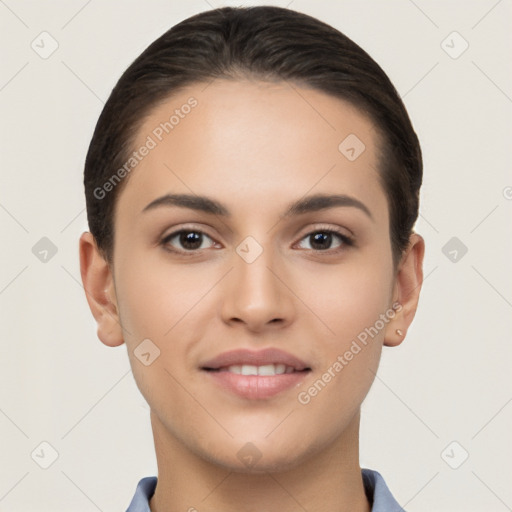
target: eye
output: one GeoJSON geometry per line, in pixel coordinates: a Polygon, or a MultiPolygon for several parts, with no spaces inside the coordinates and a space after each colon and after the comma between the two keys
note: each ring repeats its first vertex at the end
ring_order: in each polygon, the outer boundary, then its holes
{"type": "Polygon", "coordinates": [[[167,249],[174,252],[197,252],[203,249],[208,248],[208,244],[204,246],[205,239],[208,239],[213,242],[211,238],[202,231],[190,228],[185,228],[174,232],[164,237],[161,242],[161,245],[167,249]],[[174,244],[178,244],[182,247],[176,248],[174,244]]]}
{"type": "MultiPolygon", "coordinates": [[[[182,228],[166,236],[162,239],[161,244],[165,249],[172,252],[184,254],[189,253],[197,253],[209,247],[213,247],[217,244],[211,237],[199,229],[191,228],[182,228]]],[[[346,247],[353,246],[354,242],[350,237],[332,228],[320,228],[307,234],[301,241],[309,241],[310,247],[304,248],[319,252],[336,252],[341,251],[346,247]],[[337,238],[338,246],[333,249],[332,244],[337,238]]]]}
{"type": "Polygon", "coordinates": [[[310,241],[310,249],[311,249],[317,252],[323,252],[330,251],[332,248],[333,239],[338,239],[341,243],[331,252],[338,252],[339,250],[343,250],[343,246],[353,246],[353,240],[340,232],[331,228],[329,229],[320,228],[315,231],[308,233],[302,240],[310,241]]]}

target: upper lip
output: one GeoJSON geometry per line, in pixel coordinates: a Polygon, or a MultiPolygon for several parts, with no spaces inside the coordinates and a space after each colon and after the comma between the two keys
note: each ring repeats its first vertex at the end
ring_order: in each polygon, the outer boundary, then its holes
{"type": "Polygon", "coordinates": [[[207,369],[217,369],[237,365],[250,365],[259,366],[273,364],[283,364],[293,368],[298,371],[310,368],[304,361],[293,355],[276,348],[268,348],[263,350],[253,351],[246,349],[240,349],[224,352],[202,364],[200,368],[207,369]]]}

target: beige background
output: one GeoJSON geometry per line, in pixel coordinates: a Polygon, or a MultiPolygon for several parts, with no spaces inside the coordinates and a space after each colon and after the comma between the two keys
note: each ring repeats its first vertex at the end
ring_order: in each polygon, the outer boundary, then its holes
{"type": "MultiPolygon", "coordinates": [[[[397,500],[409,511],[512,511],[510,426],[512,421],[512,300],[511,255],[512,181],[511,168],[512,80],[510,67],[512,6],[510,0],[450,1],[403,0],[315,1],[287,0],[263,2],[293,8],[323,19],[353,38],[382,65],[403,97],[423,145],[425,168],[421,213],[416,229],[426,238],[425,279],[420,308],[405,342],[399,348],[385,349],[379,374],[363,407],[361,465],[381,471],[397,500]]],[[[32,1],[0,0],[1,65],[0,70],[1,144],[0,221],[1,230],[0,303],[1,326],[0,395],[0,511],[68,511],[83,512],[125,510],[141,477],[157,474],[147,407],[132,378],[125,347],[110,349],[101,344],[80,283],[77,248],[79,234],[87,229],[82,183],[83,162],[95,123],[109,92],[128,64],[152,41],[177,22],[193,14],[231,2],[156,0],[142,2],[114,0],[32,1]]],[[[238,2],[234,5],[254,5],[259,2],[238,2]]]]}

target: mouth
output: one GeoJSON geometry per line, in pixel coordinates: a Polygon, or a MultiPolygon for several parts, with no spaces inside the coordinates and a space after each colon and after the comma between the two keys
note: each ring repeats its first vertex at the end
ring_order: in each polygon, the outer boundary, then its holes
{"type": "Polygon", "coordinates": [[[246,350],[238,350],[226,352],[203,364],[200,369],[206,376],[223,390],[242,398],[254,400],[268,399],[300,385],[306,377],[312,370],[305,362],[290,354],[277,349],[266,349],[258,352],[246,350]]]}
{"type": "Polygon", "coordinates": [[[226,367],[214,368],[202,367],[203,370],[211,372],[229,372],[237,375],[254,376],[271,376],[312,371],[307,367],[302,369],[298,369],[284,364],[276,364],[272,363],[270,364],[262,365],[258,366],[249,364],[231,365],[226,367]]]}

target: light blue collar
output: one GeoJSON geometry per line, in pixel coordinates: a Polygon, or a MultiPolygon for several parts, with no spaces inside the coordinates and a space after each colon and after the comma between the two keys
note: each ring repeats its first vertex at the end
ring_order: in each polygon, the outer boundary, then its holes
{"type": "MultiPolygon", "coordinates": [[[[370,501],[374,500],[371,512],[405,512],[392,495],[380,473],[376,471],[363,468],[362,473],[363,481],[366,493],[370,501]]],[[[149,501],[154,493],[157,482],[157,476],[142,478],[138,483],[135,494],[126,512],[150,512],[149,501]]]]}

